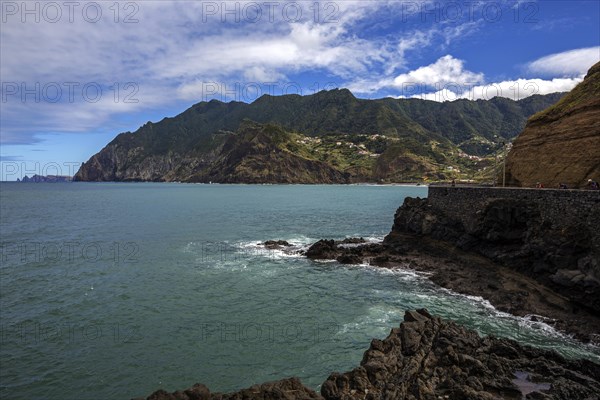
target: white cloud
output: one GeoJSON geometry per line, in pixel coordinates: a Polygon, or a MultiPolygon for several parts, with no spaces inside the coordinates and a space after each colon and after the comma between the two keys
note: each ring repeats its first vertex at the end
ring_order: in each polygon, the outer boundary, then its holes
{"type": "Polygon", "coordinates": [[[464,69],[464,61],[455,58],[449,54],[438,59],[435,63],[421,67],[407,73],[397,76],[393,82],[395,87],[402,87],[408,84],[416,84],[429,86],[433,87],[437,85],[446,85],[456,83],[463,85],[481,83],[484,79],[484,75],[480,73],[475,73],[464,69]]]}
{"type": "Polygon", "coordinates": [[[559,92],[567,92],[573,89],[579,83],[583,80],[583,77],[575,78],[556,78],[551,80],[535,79],[521,79],[498,82],[474,87],[472,91],[462,94],[462,98],[468,98],[473,100],[482,99],[488,99],[497,96],[518,100],[537,94],[542,95],[559,92]]]}
{"type": "Polygon", "coordinates": [[[552,79],[533,78],[529,79],[522,78],[493,82],[485,82],[483,74],[470,71],[464,68],[464,62],[449,55],[442,57],[432,64],[420,67],[391,79],[386,77],[379,80],[358,80],[349,87],[360,93],[371,93],[384,88],[401,90],[397,98],[416,98],[441,102],[462,99],[476,100],[481,99],[490,99],[497,96],[518,100],[537,94],[541,95],[559,92],[567,92],[571,90],[582,81],[585,74],[591,65],[598,62],[600,47],[584,49],[578,49],[543,57],[528,64],[531,70],[535,70],[537,74],[552,73],[559,76],[552,79]]]}
{"type": "Polygon", "coordinates": [[[488,100],[494,97],[503,97],[515,100],[519,100],[537,94],[541,95],[559,92],[567,92],[571,90],[579,83],[583,80],[582,76],[575,78],[556,78],[551,80],[535,79],[521,79],[490,83],[489,84],[473,86],[461,86],[454,84],[450,84],[434,92],[427,92],[420,94],[416,94],[409,96],[399,96],[399,98],[404,98],[408,97],[441,102],[452,101],[459,99],[480,100],[478,99],[488,100]]]}
{"type": "Polygon", "coordinates": [[[586,73],[589,68],[600,60],[600,46],[571,50],[542,57],[528,64],[527,67],[528,71],[535,74],[549,76],[558,76],[563,77],[568,76],[572,77],[581,75],[586,73]]]}
{"type": "Polygon", "coordinates": [[[1,61],[2,81],[31,87],[37,84],[76,82],[81,86],[93,82],[104,86],[133,82],[140,87],[139,104],[133,109],[108,102],[55,104],[30,100],[23,104],[18,93],[2,104],[3,122],[2,143],[15,142],[15,134],[29,130],[29,138],[37,132],[73,132],[89,130],[104,123],[113,115],[140,111],[163,104],[169,105],[178,100],[201,100],[202,82],[217,82],[221,85],[252,82],[288,81],[287,75],[301,71],[319,71],[328,76],[349,78],[369,72],[374,64],[392,64],[402,57],[393,51],[388,37],[366,40],[352,34],[353,24],[386,5],[381,2],[322,2],[318,4],[313,1],[293,2],[302,9],[303,18],[295,23],[295,10],[277,2],[271,17],[263,2],[141,2],[134,18],[140,22],[125,24],[122,19],[134,9],[121,9],[119,22],[115,24],[113,3],[100,3],[104,17],[96,23],[87,22],[83,17],[81,4],[74,14],[74,21],[70,22],[68,10],[63,10],[63,18],[57,23],[48,23],[42,18],[38,24],[31,15],[27,23],[22,23],[20,14],[7,15],[1,30],[2,56],[1,61]],[[262,19],[256,23],[249,22],[244,6],[262,4],[262,19]],[[208,3],[219,8],[238,9],[238,15],[229,15],[206,8],[208,3]],[[19,121],[25,118],[35,121],[37,127],[23,127],[19,121]]]}
{"type": "MultiPolygon", "coordinates": [[[[370,94],[386,88],[399,89],[402,93],[407,92],[421,92],[433,88],[440,90],[445,86],[464,86],[471,87],[484,81],[484,75],[481,73],[476,73],[465,69],[463,60],[457,59],[450,55],[446,55],[429,65],[420,67],[403,74],[393,77],[385,76],[377,78],[358,78],[350,82],[345,86],[355,93],[370,94]]],[[[417,46],[427,40],[423,36],[414,40],[401,41],[398,47],[402,47],[407,42],[417,46]]]]}

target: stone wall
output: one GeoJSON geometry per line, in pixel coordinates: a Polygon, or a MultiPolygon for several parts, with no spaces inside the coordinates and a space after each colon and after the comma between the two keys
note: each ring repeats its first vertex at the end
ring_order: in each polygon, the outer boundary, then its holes
{"type": "Polygon", "coordinates": [[[428,196],[429,203],[436,211],[446,215],[451,218],[462,222],[467,232],[475,229],[480,213],[490,201],[501,199],[523,200],[537,205],[542,221],[550,221],[555,226],[569,226],[582,224],[588,226],[594,237],[593,242],[600,248],[600,191],[594,191],[547,189],[506,188],[496,187],[470,187],[430,186],[428,196]]]}

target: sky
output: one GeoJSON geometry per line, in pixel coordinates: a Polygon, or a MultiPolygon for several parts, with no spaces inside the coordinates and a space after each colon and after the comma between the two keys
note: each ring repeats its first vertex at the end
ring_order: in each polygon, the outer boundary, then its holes
{"type": "Polygon", "coordinates": [[[121,132],[134,131],[147,122],[175,116],[198,102],[211,100],[252,102],[262,95],[310,94],[335,88],[349,88],[357,98],[414,97],[435,101],[452,101],[459,98],[484,99],[501,96],[517,100],[535,94],[569,91],[582,80],[589,67],[600,60],[600,1],[541,0],[459,1],[288,1],[7,1],[1,0],[0,47],[0,180],[15,180],[26,175],[73,175],[80,166],[121,132]]]}

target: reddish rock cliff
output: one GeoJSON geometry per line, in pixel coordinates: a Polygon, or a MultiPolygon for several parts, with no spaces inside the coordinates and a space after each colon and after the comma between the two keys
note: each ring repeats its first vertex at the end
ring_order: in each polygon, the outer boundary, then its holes
{"type": "Polygon", "coordinates": [[[583,81],[553,106],[531,117],[524,130],[515,141],[513,148],[507,157],[506,170],[508,185],[530,187],[540,181],[547,187],[555,187],[564,182],[570,188],[584,187],[588,179],[600,181],[600,62],[591,68],[583,81]]]}

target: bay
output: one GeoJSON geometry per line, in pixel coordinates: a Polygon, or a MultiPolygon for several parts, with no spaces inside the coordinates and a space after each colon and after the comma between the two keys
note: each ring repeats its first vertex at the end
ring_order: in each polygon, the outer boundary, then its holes
{"type": "Polygon", "coordinates": [[[231,391],[262,382],[296,375],[316,390],[332,371],[346,371],[358,365],[372,338],[382,338],[401,322],[405,310],[423,307],[440,316],[452,319],[485,334],[509,337],[534,346],[556,349],[566,356],[600,360],[599,349],[575,342],[541,323],[500,313],[481,299],[463,296],[434,286],[423,276],[408,270],[388,270],[366,266],[343,266],[333,262],[313,262],[301,256],[263,249],[258,243],[271,239],[286,240],[301,250],[320,238],[360,237],[379,242],[391,229],[394,213],[406,196],[427,196],[426,187],[359,185],[200,185],[156,183],[96,183],[34,184],[0,183],[0,231],[1,235],[0,296],[1,342],[0,397],[15,399],[123,399],[146,395],[160,387],[173,391],[202,381],[214,391],[231,391]]]}

